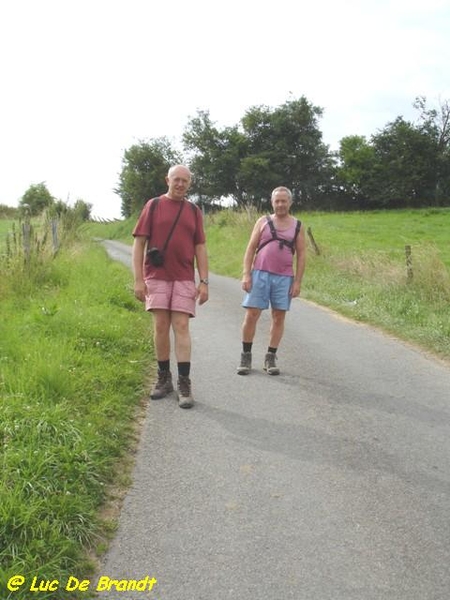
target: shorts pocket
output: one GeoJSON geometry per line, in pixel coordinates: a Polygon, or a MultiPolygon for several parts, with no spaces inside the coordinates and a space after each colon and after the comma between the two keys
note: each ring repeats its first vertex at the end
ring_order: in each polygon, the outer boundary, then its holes
{"type": "Polygon", "coordinates": [[[163,280],[149,279],[145,281],[147,289],[147,295],[158,295],[163,294],[165,297],[167,294],[167,282],[163,280]]]}
{"type": "Polygon", "coordinates": [[[196,294],[196,287],[194,281],[180,281],[176,283],[175,288],[177,295],[182,297],[192,299],[190,300],[195,300],[196,294]]]}

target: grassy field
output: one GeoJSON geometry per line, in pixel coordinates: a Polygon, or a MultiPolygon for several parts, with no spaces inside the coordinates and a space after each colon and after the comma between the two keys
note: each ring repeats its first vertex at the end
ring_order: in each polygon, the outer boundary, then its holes
{"type": "MultiPolygon", "coordinates": [[[[405,211],[384,211],[365,213],[297,213],[296,216],[304,222],[306,228],[310,228],[323,256],[327,258],[352,258],[381,255],[391,258],[399,262],[404,262],[404,245],[411,245],[413,254],[417,251],[421,253],[425,251],[437,255],[440,261],[450,270],[450,209],[429,209],[405,211]]],[[[225,253],[227,243],[238,244],[239,248],[245,247],[247,238],[258,215],[252,211],[245,213],[235,213],[226,211],[207,218],[208,234],[208,243],[211,253],[215,254],[217,249],[225,253]]],[[[222,265],[224,269],[234,276],[240,276],[241,262],[238,262],[237,270],[232,266],[222,265]]]]}

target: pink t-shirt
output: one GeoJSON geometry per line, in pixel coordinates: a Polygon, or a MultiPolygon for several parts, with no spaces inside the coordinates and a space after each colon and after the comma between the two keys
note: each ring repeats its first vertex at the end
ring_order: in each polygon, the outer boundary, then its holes
{"type": "MultiPolygon", "coordinates": [[[[294,276],[293,265],[293,254],[290,247],[283,244],[280,246],[280,241],[274,240],[266,244],[257,254],[253,266],[254,269],[266,271],[274,274],[290,276],[294,276]]],[[[289,227],[285,229],[275,229],[279,238],[292,242],[294,238],[297,223],[297,219],[291,218],[289,227]]],[[[262,230],[259,245],[263,244],[265,241],[274,239],[267,221],[262,230]]]]}
{"type": "Polygon", "coordinates": [[[205,237],[202,214],[199,208],[186,200],[180,201],[174,200],[162,195],[152,214],[150,210],[152,199],[147,202],[142,211],[133,232],[133,236],[144,236],[148,238],[151,231],[151,239],[148,239],[147,248],[156,247],[162,250],[181,206],[180,202],[184,202],[184,206],[169,242],[165,254],[164,266],[160,267],[153,266],[146,256],[144,264],[144,279],[159,279],[169,281],[193,281],[195,277],[194,272],[195,245],[205,243],[205,237]]]}

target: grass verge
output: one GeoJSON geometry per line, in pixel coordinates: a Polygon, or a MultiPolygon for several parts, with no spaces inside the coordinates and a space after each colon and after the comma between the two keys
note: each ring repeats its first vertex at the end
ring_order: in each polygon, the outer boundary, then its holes
{"type": "MultiPolygon", "coordinates": [[[[126,458],[133,443],[135,421],[144,392],[145,374],[153,353],[149,332],[150,323],[140,304],[133,300],[130,273],[125,267],[108,259],[103,249],[90,242],[62,251],[45,270],[39,272],[39,283],[31,276],[18,283],[14,294],[11,289],[1,301],[2,327],[0,342],[0,435],[2,476],[0,487],[0,597],[20,600],[30,597],[29,585],[36,574],[42,579],[66,581],[70,575],[85,579],[93,566],[85,552],[102,550],[108,529],[115,527],[99,511],[108,499],[108,490],[121,483],[116,464],[126,458]],[[10,577],[21,574],[27,582],[17,592],[7,592],[6,583],[10,577]]],[[[39,598],[55,598],[54,592],[39,592],[39,598]]]]}

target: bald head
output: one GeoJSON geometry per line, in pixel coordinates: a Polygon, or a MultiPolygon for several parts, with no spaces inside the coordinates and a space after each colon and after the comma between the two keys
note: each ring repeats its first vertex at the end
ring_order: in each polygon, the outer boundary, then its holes
{"type": "Polygon", "coordinates": [[[176,165],[174,165],[169,168],[167,177],[170,177],[176,173],[182,173],[186,176],[188,176],[190,180],[192,176],[192,175],[189,169],[189,168],[184,165],[180,164],[176,165]]]}
{"type": "Polygon", "coordinates": [[[166,181],[168,188],[167,196],[172,199],[177,200],[182,200],[185,196],[190,186],[192,177],[190,170],[184,165],[174,165],[169,169],[166,181]]]}

